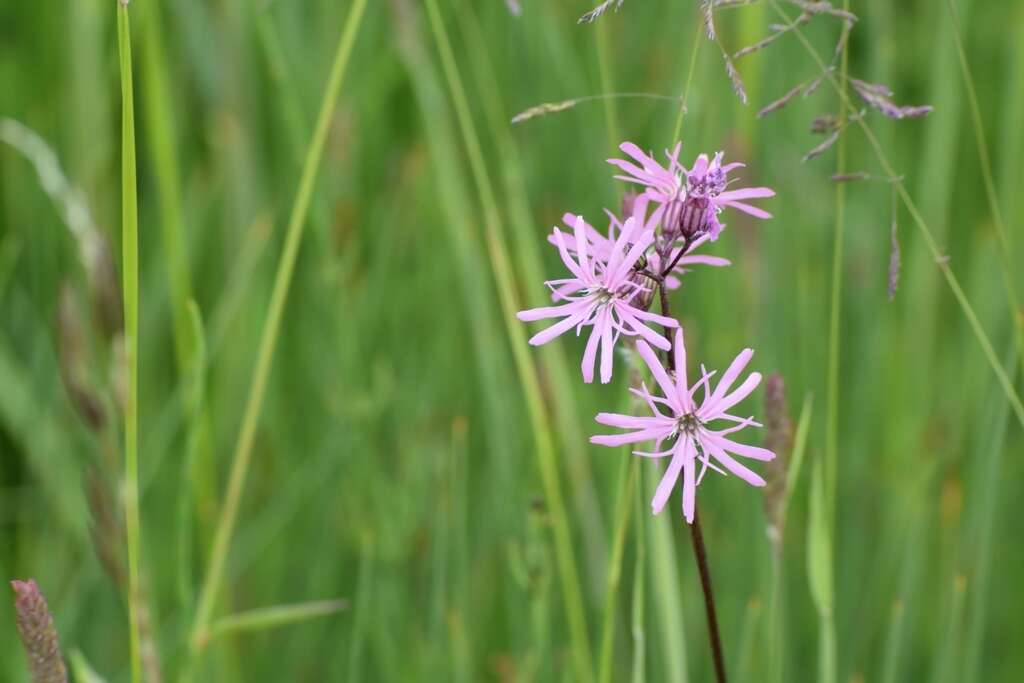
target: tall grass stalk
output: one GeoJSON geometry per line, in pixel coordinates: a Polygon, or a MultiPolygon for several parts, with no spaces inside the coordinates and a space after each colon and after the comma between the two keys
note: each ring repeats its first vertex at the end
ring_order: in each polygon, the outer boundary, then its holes
{"type": "Polygon", "coordinates": [[[427,0],[426,4],[429,21],[441,58],[442,68],[446,77],[484,215],[485,236],[516,366],[524,391],[529,417],[536,442],[536,448],[547,505],[551,514],[556,557],[571,637],[573,664],[578,680],[591,681],[594,677],[590,644],[569,524],[561,491],[550,422],[547,414],[535,369],[529,355],[523,328],[515,316],[519,306],[503,236],[499,211],[484,159],[483,153],[453,52],[436,0],[427,0]]]}
{"type": "MultiPolygon", "coordinates": [[[[881,144],[863,116],[855,121],[864,134],[886,176],[893,179],[898,195],[920,232],[930,253],[952,292],[970,326],[975,337],[995,375],[1020,424],[1024,428],[1024,405],[997,356],[989,338],[976,313],[949,264],[949,259],[942,253],[932,233],[908,191],[882,148],[881,144]]],[[[800,28],[794,28],[793,32],[819,67],[827,75],[825,79],[838,94],[848,116],[859,110],[844,91],[835,75],[828,71],[825,62],[800,28]]],[[[769,0],[777,14],[788,23],[792,21],[789,15],[779,4],[778,0],[769,0]]]]}
{"type": "Polygon", "coordinates": [[[637,463],[626,450],[620,469],[619,478],[622,483],[619,487],[619,498],[616,505],[615,523],[611,557],[606,581],[607,585],[605,597],[599,660],[598,679],[599,683],[607,683],[612,680],[612,656],[614,649],[614,639],[622,561],[624,552],[626,532],[632,506],[632,498],[636,485],[637,463]]]}
{"type": "Polygon", "coordinates": [[[142,681],[140,638],[141,593],[139,576],[141,532],[138,474],[138,319],[139,297],[138,248],[138,219],[134,114],[130,25],[127,0],[119,0],[117,9],[118,41],[121,83],[122,117],[121,145],[122,149],[122,284],[124,311],[124,336],[127,383],[124,410],[125,445],[124,500],[125,527],[128,563],[128,598],[130,625],[130,654],[131,680],[135,683],[142,681]]]}
{"type": "MultiPolygon", "coordinates": [[[[833,249],[831,269],[831,286],[826,397],[826,427],[823,472],[827,522],[834,536],[836,526],[840,375],[843,268],[844,260],[846,183],[835,183],[835,220],[833,234],[833,249]]],[[[837,675],[835,656],[836,651],[834,605],[818,610],[822,621],[819,675],[820,683],[834,683],[837,675]],[[832,653],[831,662],[827,657],[828,652],[832,653]]],[[[847,97],[846,87],[849,61],[848,42],[845,40],[840,59],[839,100],[839,126],[845,125],[846,115],[841,101],[847,97]]],[[[836,146],[836,175],[845,174],[847,161],[846,136],[841,136],[836,146]]],[[[820,551],[834,553],[834,546],[829,542],[820,551]]],[[[829,556],[827,572],[834,571],[834,560],[829,556]]],[[[849,0],[843,0],[843,10],[849,12],[849,0]]]]}
{"type": "Polygon", "coordinates": [[[1008,300],[1010,320],[1013,327],[1019,361],[1024,365],[1024,313],[1021,309],[1015,278],[1012,268],[1014,260],[1011,236],[1006,227],[996,189],[986,135],[976,87],[963,42],[960,23],[953,0],[947,0],[952,26],[952,32],[962,74],[967,91],[975,140],[986,198],[998,239],[1001,269],[1008,300]]]}
{"type": "Polygon", "coordinates": [[[340,35],[313,136],[308,149],[297,193],[288,224],[283,251],[278,265],[267,316],[261,335],[258,354],[241,428],[234,453],[228,487],[217,525],[209,565],[201,591],[192,630],[192,652],[198,649],[210,620],[223,579],[226,561],[237,519],[239,505],[250,463],[255,433],[286,302],[306,218],[331,120],[352,49],[366,6],[366,0],[354,0],[340,35]]]}
{"type": "MultiPolygon", "coordinates": [[[[511,135],[500,87],[500,79],[494,69],[483,37],[485,33],[470,2],[464,2],[456,6],[462,32],[468,42],[468,49],[477,55],[472,64],[476,85],[479,90],[490,134],[494,142],[502,178],[515,261],[524,282],[541,282],[545,279],[540,243],[536,238],[535,227],[524,177],[523,163],[511,135]]],[[[542,370],[548,379],[547,387],[559,427],[558,431],[565,454],[566,476],[575,499],[575,506],[585,545],[586,560],[595,594],[603,588],[600,580],[604,574],[608,553],[605,527],[585,434],[581,426],[578,403],[574,389],[575,369],[567,362],[567,355],[562,345],[548,344],[539,349],[542,370]]],[[[530,288],[523,295],[527,308],[547,305],[547,294],[540,288],[530,288]]]]}

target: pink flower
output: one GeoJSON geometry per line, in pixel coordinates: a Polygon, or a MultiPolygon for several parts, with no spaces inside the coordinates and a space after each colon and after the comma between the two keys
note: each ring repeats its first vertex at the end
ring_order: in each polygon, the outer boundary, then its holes
{"type": "Polygon", "coordinates": [[[659,513],[667,501],[681,472],[683,476],[683,511],[687,522],[693,523],[696,489],[708,468],[724,474],[728,471],[754,486],[765,486],[765,480],[730,455],[764,461],[771,461],[776,456],[769,450],[734,442],[727,436],[748,426],[762,426],[750,418],[739,418],[726,412],[749,395],[759,385],[761,374],[753,372],[736,389],[730,390],[754,353],[747,348],[735,358],[712,392],[710,388],[711,373],[704,371],[700,380],[691,387],[687,384],[686,359],[682,329],[675,332],[674,346],[675,378],[669,375],[650,346],[642,341],[637,342],[638,350],[665,396],[651,396],[645,385],[630,391],[642,397],[653,412],[652,416],[640,417],[602,412],[596,416],[597,423],[630,431],[622,434],[592,436],[591,442],[609,447],[654,440],[655,452],[634,451],[635,455],[654,458],[672,457],[652,501],[653,514],[659,513]],[[733,422],[731,426],[712,428],[709,424],[718,421],[733,422]],[[665,440],[672,443],[666,450],[660,450],[665,440]],[[698,404],[696,394],[702,390],[704,395],[698,404]],[[702,465],[697,473],[697,462],[702,465]]]}
{"type": "Polygon", "coordinates": [[[572,277],[548,281],[547,285],[556,293],[556,300],[569,303],[518,312],[519,320],[530,321],[552,318],[563,318],[558,322],[530,338],[531,345],[541,345],[575,327],[578,335],[584,326],[593,326],[582,359],[582,372],[585,383],[593,382],[595,360],[599,342],[601,347],[600,381],[605,384],[611,380],[614,354],[613,349],[620,335],[640,336],[656,347],[667,350],[671,345],[664,337],[647,326],[652,323],[668,327],[678,327],[676,320],[649,312],[633,305],[634,297],[648,291],[645,278],[637,274],[634,268],[655,239],[652,230],[643,230],[632,218],[626,221],[606,254],[591,254],[597,247],[588,236],[587,225],[580,216],[574,221],[575,253],[571,253],[562,232],[556,229],[553,236],[563,262],[572,277]]]}
{"type": "Polygon", "coordinates": [[[724,227],[717,217],[728,206],[758,218],[765,219],[772,217],[769,213],[742,200],[771,197],[775,194],[770,188],[762,187],[729,190],[728,172],[745,165],[737,162],[722,165],[722,152],[717,153],[710,162],[706,154],[699,155],[691,169],[687,170],[678,160],[680,143],[670,152],[666,150],[668,169],[662,166],[633,143],[625,142],[619,148],[637,163],[619,159],[608,159],[610,163],[626,173],[615,178],[646,187],[644,194],[658,205],[651,217],[663,222],[663,232],[675,233],[692,241],[703,235],[709,235],[713,242],[724,227]]]}
{"type": "MultiPolygon", "coordinates": [[[[605,210],[610,220],[607,238],[585,220],[583,226],[592,259],[606,262],[623,227],[622,222],[610,211],[605,210]]],[[[701,264],[718,267],[732,265],[729,260],[721,257],[693,254],[696,249],[709,240],[709,236],[704,235],[690,242],[684,255],[678,258],[672,272],[681,275],[689,271],[688,266],[701,264]]],[[[647,216],[649,198],[645,195],[638,195],[633,202],[631,218],[642,227],[637,232],[655,231],[657,224],[655,215],[647,216]]],[[[660,257],[656,250],[648,250],[646,256],[649,272],[660,272],[662,266],[660,257]]],[[[673,290],[679,287],[681,283],[677,277],[670,275],[664,279],[667,289],[673,290]]],[[[579,217],[567,212],[563,217],[563,223],[570,227],[574,226],[579,217]]],[[[668,262],[673,261],[682,245],[677,245],[671,250],[668,262]]],[[[559,300],[565,287],[554,289],[552,297],[555,301],[559,300]]],[[[549,243],[557,246],[556,236],[557,227],[548,238],[549,243]]],[[[570,254],[576,255],[575,245],[571,242],[566,245],[570,254]]]]}

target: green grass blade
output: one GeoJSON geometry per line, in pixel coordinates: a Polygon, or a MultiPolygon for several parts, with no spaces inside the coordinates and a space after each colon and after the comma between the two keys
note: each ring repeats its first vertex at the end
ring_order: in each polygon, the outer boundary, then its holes
{"type": "Polygon", "coordinates": [[[366,5],[366,0],[354,0],[340,35],[313,137],[310,143],[287,229],[284,247],[276,274],[267,316],[261,336],[253,378],[232,462],[229,484],[219,519],[208,569],[200,594],[193,630],[193,647],[198,644],[197,639],[209,623],[223,578],[227,556],[237,519],[238,511],[251,457],[256,428],[293,273],[304,226],[332,116],[366,5]]]}
{"type": "Polygon", "coordinates": [[[551,513],[557,561],[571,634],[574,666],[578,679],[585,681],[593,680],[593,663],[577,569],[565,507],[562,496],[550,425],[534,366],[529,354],[523,326],[515,317],[519,305],[502,233],[500,217],[477,133],[471,117],[468,102],[436,0],[427,0],[426,4],[431,28],[441,55],[442,66],[448,83],[484,213],[485,235],[514,357],[527,402],[528,412],[537,444],[537,452],[547,504],[551,513]]]}
{"type": "Polygon", "coordinates": [[[250,610],[218,619],[211,623],[208,630],[204,635],[204,643],[223,636],[244,632],[256,632],[293,624],[316,618],[335,614],[348,608],[348,600],[339,599],[335,600],[312,601],[296,604],[275,606],[250,610]]]}
{"type": "Polygon", "coordinates": [[[122,284],[124,301],[125,353],[127,388],[124,410],[125,445],[124,498],[125,527],[128,563],[128,598],[130,621],[130,644],[131,678],[134,683],[140,683],[142,676],[140,645],[140,542],[141,530],[138,479],[138,323],[139,296],[138,253],[138,221],[133,91],[130,25],[127,1],[120,0],[117,10],[121,84],[122,114],[122,284]]]}
{"type": "Polygon", "coordinates": [[[833,562],[830,518],[823,467],[821,461],[815,461],[812,470],[807,545],[807,570],[811,595],[819,617],[819,645],[818,680],[822,683],[834,683],[836,679],[836,646],[833,610],[834,606],[833,562]]]}
{"type": "Polygon", "coordinates": [[[140,43],[145,86],[143,90],[146,139],[149,153],[152,157],[157,200],[159,205],[162,243],[170,286],[173,338],[179,373],[184,375],[190,371],[193,342],[191,338],[188,304],[192,297],[192,287],[186,245],[179,174],[179,167],[172,104],[168,86],[168,70],[164,46],[159,4],[154,0],[149,0],[140,4],[142,36],[140,43]]]}

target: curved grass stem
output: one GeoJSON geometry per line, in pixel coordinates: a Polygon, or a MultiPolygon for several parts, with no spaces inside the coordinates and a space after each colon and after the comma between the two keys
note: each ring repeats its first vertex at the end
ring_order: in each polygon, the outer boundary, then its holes
{"type": "MultiPolygon", "coordinates": [[[[929,251],[943,275],[977,340],[1020,424],[1024,428],[1024,406],[997,355],[973,307],[967,298],[945,255],[941,252],[932,233],[901,179],[895,171],[873,130],[867,124],[864,117],[857,117],[856,123],[863,132],[886,176],[892,178],[899,196],[922,236],[929,251]]],[[[826,64],[801,29],[795,28],[794,33],[825,75],[825,79],[840,96],[841,103],[849,115],[859,111],[842,87],[835,75],[829,71],[826,64]]],[[[791,20],[787,12],[782,8],[777,0],[769,0],[776,13],[787,22],[791,20]]]]}
{"type": "Polygon", "coordinates": [[[277,269],[267,316],[262,332],[253,378],[233,459],[227,491],[216,529],[208,570],[202,587],[191,634],[193,658],[203,641],[224,576],[226,561],[238,515],[238,511],[250,462],[257,424],[305,223],[331,120],[354,42],[366,5],[366,0],[354,0],[341,33],[325,90],[314,134],[307,152],[297,193],[288,224],[284,247],[277,269]]]}
{"type": "Polygon", "coordinates": [[[496,198],[488,173],[478,133],[472,119],[468,101],[449,38],[436,0],[427,0],[426,7],[432,32],[440,54],[442,64],[483,212],[487,250],[492,265],[517,370],[522,384],[528,413],[534,436],[545,499],[551,513],[555,552],[572,644],[572,659],[577,681],[592,681],[594,677],[592,657],[585,612],[565,505],[561,490],[550,421],[547,415],[535,367],[531,361],[523,330],[515,316],[519,306],[496,198]]]}

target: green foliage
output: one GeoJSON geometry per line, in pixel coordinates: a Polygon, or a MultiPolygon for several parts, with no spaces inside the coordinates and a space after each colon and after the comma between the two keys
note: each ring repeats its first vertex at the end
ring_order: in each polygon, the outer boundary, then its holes
{"type": "MultiPolygon", "coordinates": [[[[77,679],[130,681],[129,595],[139,624],[141,678],[158,664],[166,681],[563,680],[706,681],[712,676],[699,583],[677,500],[657,519],[648,513],[658,465],[587,443],[594,413],[625,405],[626,369],[608,386],[583,386],[578,373],[582,342],[569,336],[543,349],[528,348],[515,308],[541,304],[560,260],[543,238],[566,210],[600,221],[602,207],[617,209],[622,191],[605,162],[620,135],[657,152],[681,129],[685,157],[719,149],[748,163],[742,178],[777,189],[768,223],[735,216],[709,252],[732,259],[732,268],[694,270],[672,304],[686,328],[690,360],[718,368],[749,344],[757,370],[782,372],[799,425],[783,503],[786,522],[777,556],[767,535],[761,493],[710,473],[699,499],[731,680],[1015,681],[1024,676],[1024,651],[1012,647],[1021,622],[1017,569],[1024,561],[1013,504],[1024,488],[1018,361],[1008,293],[1020,287],[1024,84],[1023,13],[998,1],[947,2],[860,0],[849,55],[850,74],[892,86],[899,100],[937,106],[923,121],[867,120],[918,211],[897,214],[904,266],[895,302],[887,301],[891,187],[883,182],[850,183],[843,192],[843,240],[835,273],[835,151],[802,165],[812,117],[839,112],[830,87],[760,120],[755,111],[818,71],[807,47],[828,59],[840,24],[818,21],[737,62],[753,102],[737,104],[716,47],[705,42],[698,3],[628,1],[590,26],[574,23],[588,3],[525,0],[521,18],[498,0],[241,2],[79,0],[67,6],[12,1],[1,8],[0,124],[0,578],[35,578],[45,593],[77,679]],[[138,407],[138,588],[130,592],[124,511],[125,419],[138,407]],[[131,19],[138,149],[123,145],[119,15],[131,19]],[[517,112],[612,90],[669,96],[585,101],[511,126],[517,112]],[[834,402],[828,396],[832,312],[839,342],[834,402]],[[225,498],[236,447],[247,462],[236,495],[225,498]],[[138,397],[125,368],[138,339],[138,397]],[[134,208],[137,187],[138,263],[132,263],[134,208]]],[[[718,37],[732,52],[762,37],[777,18],[770,3],[717,12],[718,37]]],[[[0,607],[0,680],[28,681],[8,602],[0,607]]],[[[885,175],[863,130],[849,126],[844,168],[885,175]]],[[[760,391],[740,408],[761,415],[760,391]]]]}

